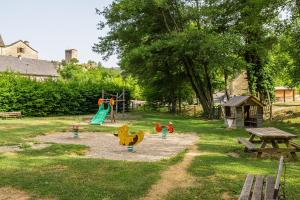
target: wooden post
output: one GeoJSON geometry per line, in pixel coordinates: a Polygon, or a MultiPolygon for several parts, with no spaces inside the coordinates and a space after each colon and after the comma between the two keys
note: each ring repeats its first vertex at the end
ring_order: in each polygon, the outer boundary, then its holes
{"type": "Polygon", "coordinates": [[[125,91],[123,87],[123,116],[125,113],[125,91]]]}
{"type": "Polygon", "coordinates": [[[270,106],[270,121],[272,121],[272,103],[270,106]]]}
{"type": "Polygon", "coordinates": [[[115,122],[114,115],[113,105],[111,105],[111,123],[115,122]]]}
{"type": "Polygon", "coordinates": [[[286,98],[285,89],[284,90],[284,104],[286,102],[286,98]]]}
{"type": "Polygon", "coordinates": [[[118,99],[119,97],[117,92],[116,99],[116,115],[118,111],[118,99]]]}
{"type": "Polygon", "coordinates": [[[275,189],[274,192],[273,198],[276,199],[277,199],[280,185],[280,179],[283,169],[283,159],[284,159],[282,155],[280,158],[280,160],[279,165],[276,178],[274,189],[275,189]]]}
{"type": "Polygon", "coordinates": [[[293,90],[293,101],[295,101],[295,89],[291,89],[293,90]]]}
{"type": "Polygon", "coordinates": [[[269,104],[269,120],[272,121],[272,103],[270,97],[269,91],[267,91],[268,98],[269,104]]]}
{"type": "Polygon", "coordinates": [[[196,117],[196,105],[194,105],[194,117],[196,117]]]}

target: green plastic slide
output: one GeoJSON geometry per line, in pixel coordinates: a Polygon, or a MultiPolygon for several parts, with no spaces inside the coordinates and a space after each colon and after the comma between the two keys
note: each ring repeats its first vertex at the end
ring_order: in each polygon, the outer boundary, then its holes
{"type": "Polygon", "coordinates": [[[110,110],[110,106],[108,103],[108,108],[106,109],[104,109],[103,104],[104,103],[102,103],[99,108],[97,113],[96,114],[91,120],[91,124],[96,125],[102,125],[106,117],[110,110]]]}

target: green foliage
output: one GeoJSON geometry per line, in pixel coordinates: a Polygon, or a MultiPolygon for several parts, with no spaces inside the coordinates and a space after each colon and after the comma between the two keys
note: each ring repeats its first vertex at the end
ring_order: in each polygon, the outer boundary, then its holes
{"type": "Polygon", "coordinates": [[[209,113],[213,105],[212,93],[220,88],[220,78],[226,65],[227,71],[232,68],[240,69],[242,67],[236,67],[239,60],[235,53],[239,46],[240,38],[231,33],[227,33],[217,34],[207,21],[200,22],[199,16],[203,14],[199,6],[187,1],[155,1],[123,0],[121,1],[116,1],[104,10],[97,12],[106,18],[106,22],[100,22],[100,29],[107,25],[111,30],[107,36],[99,38],[99,42],[94,45],[94,51],[109,56],[116,52],[120,54],[122,68],[133,75],[138,77],[140,82],[147,83],[147,95],[162,102],[168,102],[167,97],[173,101],[176,101],[176,93],[182,93],[182,88],[189,91],[192,88],[202,104],[203,109],[209,113]],[[158,94],[153,94],[155,90],[158,94]],[[189,86],[185,83],[189,82],[189,86]]]}
{"type": "Polygon", "coordinates": [[[21,111],[23,115],[28,116],[66,115],[73,115],[93,113],[97,111],[97,101],[100,96],[101,98],[102,89],[110,93],[121,93],[124,87],[126,88],[126,95],[127,105],[129,105],[130,95],[130,89],[123,82],[121,78],[117,76],[113,76],[106,72],[102,72],[101,69],[94,69],[86,71],[79,66],[72,64],[61,70],[62,76],[66,79],[56,80],[52,80],[38,81],[17,75],[8,73],[0,74],[0,111],[21,111]]]}
{"type": "Polygon", "coordinates": [[[269,55],[269,62],[267,65],[268,70],[270,70],[272,76],[275,84],[277,86],[293,86],[293,77],[291,73],[292,72],[294,71],[295,65],[294,59],[291,56],[289,52],[291,41],[291,37],[290,37],[286,34],[285,34],[280,37],[279,42],[277,45],[275,45],[269,55]]]}
{"type": "Polygon", "coordinates": [[[293,85],[300,85],[300,2],[299,4],[299,13],[298,18],[295,19],[293,25],[293,27],[291,33],[292,40],[290,49],[289,50],[291,56],[294,60],[295,66],[290,72],[291,72],[291,76],[293,79],[293,85]]]}
{"type": "Polygon", "coordinates": [[[286,7],[290,10],[289,15],[285,21],[285,24],[283,32],[280,32],[278,39],[278,43],[273,46],[272,50],[269,54],[269,62],[267,66],[271,73],[276,85],[280,85],[294,87],[300,86],[300,39],[299,41],[300,35],[300,10],[297,10],[296,4],[289,2],[286,7]]]}

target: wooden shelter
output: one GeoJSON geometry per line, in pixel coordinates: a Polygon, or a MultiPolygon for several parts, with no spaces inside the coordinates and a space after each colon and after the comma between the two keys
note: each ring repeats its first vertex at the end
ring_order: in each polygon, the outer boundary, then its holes
{"type": "Polygon", "coordinates": [[[226,126],[230,128],[234,128],[255,127],[261,127],[263,122],[263,108],[264,104],[259,101],[256,97],[252,96],[233,96],[229,101],[224,104],[223,105],[224,112],[225,114],[224,118],[226,126]]]}
{"type": "Polygon", "coordinates": [[[281,86],[277,87],[275,87],[275,95],[276,101],[280,101],[286,103],[284,102],[291,101],[295,101],[295,89],[293,88],[281,86]]]}

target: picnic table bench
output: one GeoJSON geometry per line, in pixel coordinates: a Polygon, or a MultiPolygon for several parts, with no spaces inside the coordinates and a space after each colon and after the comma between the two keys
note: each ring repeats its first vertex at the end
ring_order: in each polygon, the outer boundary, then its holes
{"type": "Polygon", "coordinates": [[[6,118],[4,119],[11,118],[21,118],[22,116],[21,112],[0,112],[0,118],[3,118],[1,119],[6,118]]]}
{"type": "Polygon", "coordinates": [[[272,176],[267,176],[248,174],[245,181],[240,195],[239,200],[276,200],[279,198],[280,184],[280,180],[282,172],[283,166],[283,156],[281,156],[279,163],[279,165],[276,178],[272,176]],[[254,181],[255,178],[255,183],[254,181]]]}
{"type": "Polygon", "coordinates": [[[297,159],[296,152],[300,152],[300,145],[299,145],[294,142],[292,142],[292,139],[297,137],[297,136],[281,130],[280,130],[276,128],[271,127],[267,128],[249,128],[245,130],[250,134],[250,138],[249,139],[245,138],[238,138],[239,143],[244,145],[245,147],[245,151],[250,152],[257,152],[257,157],[260,158],[263,152],[264,153],[290,153],[294,159],[297,159]],[[287,147],[280,147],[279,144],[283,144],[287,147]],[[260,144],[259,148],[256,144],[260,144]]]}

